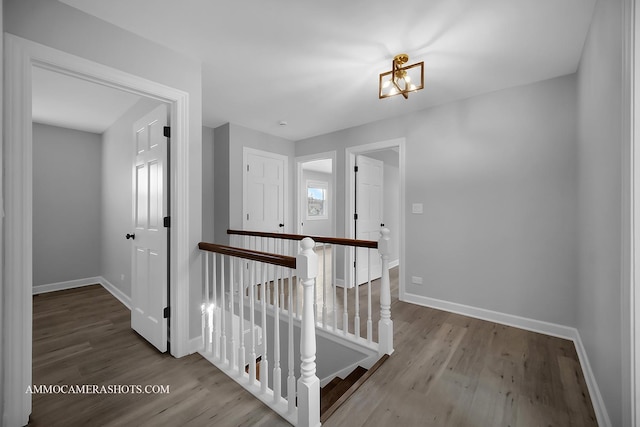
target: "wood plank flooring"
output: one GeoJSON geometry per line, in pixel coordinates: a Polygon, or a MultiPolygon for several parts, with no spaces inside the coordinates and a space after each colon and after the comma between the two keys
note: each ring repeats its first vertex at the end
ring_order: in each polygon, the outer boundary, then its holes
{"type": "MultiPolygon", "coordinates": [[[[392,279],[392,314],[395,332],[395,353],[326,421],[325,426],[448,426],[465,427],[508,426],[597,426],[573,342],[398,301],[396,274],[392,279]]],[[[34,394],[30,426],[285,426],[286,422],[197,354],[178,359],[160,354],[129,328],[129,311],[99,285],[34,296],[33,385],[170,385],[169,394],[34,394]]]]}

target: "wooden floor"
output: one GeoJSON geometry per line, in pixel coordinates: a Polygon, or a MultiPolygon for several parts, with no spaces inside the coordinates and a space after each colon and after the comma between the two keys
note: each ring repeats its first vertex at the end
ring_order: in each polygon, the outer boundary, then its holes
{"type": "MultiPolygon", "coordinates": [[[[569,341],[397,301],[397,279],[394,283],[392,310],[395,333],[395,353],[335,413],[324,426],[513,426],[593,426],[597,424],[573,344],[569,341]]],[[[284,426],[288,424],[197,354],[177,359],[159,353],[129,328],[129,311],[100,286],[88,287],[34,296],[33,385],[169,385],[169,394],[34,394],[30,426],[284,426]]]]}

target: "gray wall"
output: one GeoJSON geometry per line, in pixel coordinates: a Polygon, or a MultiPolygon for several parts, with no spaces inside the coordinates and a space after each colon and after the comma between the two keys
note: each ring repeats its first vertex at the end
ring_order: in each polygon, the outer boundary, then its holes
{"type": "Polygon", "coordinates": [[[33,128],[33,286],[100,276],[101,211],[100,207],[101,193],[101,137],[97,134],[34,123],[33,128]]]}
{"type": "Polygon", "coordinates": [[[184,160],[188,166],[187,194],[180,195],[188,199],[189,217],[185,221],[191,255],[188,269],[190,317],[189,333],[192,339],[200,335],[200,312],[202,283],[201,260],[197,247],[202,235],[202,91],[201,64],[169,49],[57,1],[41,0],[4,0],[5,31],[23,38],[145,78],[184,91],[189,95],[188,102],[189,119],[188,130],[188,158],[184,160]]]}
{"type": "Polygon", "coordinates": [[[214,230],[215,242],[221,244],[229,244],[229,237],[226,232],[230,225],[230,221],[229,217],[230,213],[229,203],[230,197],[230,124],[228,123],[214,129],[214,193],[215,197],[214,208],[215,225],[214,230]]]}
{"type": "MultiPolygon", "coordinates": [[[[303,170],[300,195],[299,196],[303,202],[304,208],[301,209],[304,226],[303,230],[305,235],[329,236],[333,236],[332,225],[333,221],[332,214],[332,206],[334,202],[333,187],[333,175],[315,171],[303,170]],[[307,180],[324,182],[327,183],[327,199],[328,203],[326,207],[328,216],[328,219],[316,219],[310,220],[306,218],[306,202],[307,198],[306,187],[307,180]]],[[[289,182],[293,182],[292,178],[289,182]]]]}
{"type": "Polygon", "coordinates": [[[623,195],[622,181],[624,166],[623,159],[628,159],[628,152],[623,151],[622,116],[622,77],[623,73],[622,40],[623,17],[620,0],[597,2],[590,31],[585,46],[578,73],[579,146],[577,153],[579,161],[580,286],[576,293],[577,303],[577,326],[613,426],[629,425],[630,402],[629,393],[629,312],[626,280],[621,276],[622,256],[621,249],[627,237],[622,235],[623,195]]]}
{"type": "MultiPolygon", "coordinates": [[[[344,212],[344,147],[406,137],[406,271],[402,272],[409,293],[564,325],[576,325],[576,314],[574,301],[578,278],[576,249],[578,232],[575,220],[577,212],[576,105],[576,76],[567,76],[484,95],[394,119],[385,120],[301,141],[295,145],[297,156],[334,150],[338,152],[336,171],[338,212],[344,212]],[[411,214],[411,203],[424,202],[424,215],[411,214]],[[410,284],[410,276],[423,276],[424,286],[410,284]]],[[[344,229],[344,215],[337,214],[338,236],[344,229]]]]}
{"type": "Polygon", "coordinates": [[[101,226],[102,232],[101,246],[102,250],[102,262],[101,266],[102,276],[131,299],[131,262],[132,256],[131,241],[125,239],[125,235],[132,232],[132,166],[134,162],[133,131],[133,124],[160,103],[157,101],[144,98],[139,101],[104,132],[102,136],[102,196],[101,203],[103,218],[101,226]]]}
{"type": "Polygon", "coordinates": [[[285,214],[285,232],[293,232],[295,228],[293,223],[294,195],[294,143],[291,141],[233,124],[228,123],[214,129],[214,160],[216,199],[215,215],[216,219],[215,234],[218,242],[225,243],[227,238],[226,233],[227,228],[242,229],[243,181],[243,152],[246,147],[287,156],[289,160],[287,181],[289,206],[285,214]]]}
{"type": "Polygon", "coordinates": [[[203,221],[202,228],[202,240],[208,242],[215,242],[214,233],[215,218],[214,193],[214,131],[212,128],[202,127],[202,171],[203,177],[202,194],[202,217],[203,221]]]}

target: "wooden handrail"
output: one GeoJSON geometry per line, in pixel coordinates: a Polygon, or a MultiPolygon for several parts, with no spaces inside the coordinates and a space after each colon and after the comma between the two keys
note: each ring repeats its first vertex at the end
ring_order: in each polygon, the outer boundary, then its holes
{"type": "Polygon", "coordinates": [[[269,253],[246,249],[204,242],[200,242],[198,246],[201,250],[223,254],[245,259],[247,259],[294,269],[296,268],[296,258],[294,257],[269,253]]]}
{"type": "Polygon", "coordinates": [[[343,238],[320,236],[302,235],[296,234],[276,233],[241,230],[236,230],[228,229],[227,234],[273,238],[277,238],[287,240],[301,240],[306,237],[309,237],[318,243],[323,243],[359,247],[372,248],[374,249],[378,247],[378,241],[362,240],[343,238]]]}

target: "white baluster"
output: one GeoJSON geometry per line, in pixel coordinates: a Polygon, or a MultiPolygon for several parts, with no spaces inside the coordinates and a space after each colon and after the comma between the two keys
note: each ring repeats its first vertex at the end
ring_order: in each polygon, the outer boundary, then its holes
{"type": "Polygon", "coordinates": [[[278,276],[282,276],[282,268],[276,268],[276,275],[274,278],[274,357],[273,382],[274,402],[278,402],[281,398],[281,377],[280,354],[280,306],[278,298],[279,280],[278,276]]]}
{"type": "Polygon", "coordinates": [[[262,320],[261,324],[262,328],[262,340],[263,344],[262,351],[262,358],[260,364],[260,373],[261,393],[266,393],[268,382],[268,374],[269,366],[267,352],[268,349],[267,344],[268,340],[267,327],[267,308],[268,280],[266,265],[263,265],[262,272],[262,293],[261,298],[262,320]]]}
{"type": "Polygon", "coordinates": [[[301,356],[301,376],[298,381],[298,426],[320,426],[320,382],[316,374],[316,346],[315,325],[313,309],[313,283],[317,275],[317,256],[313,251],[314,241],[305,237],[302,241],[302,251],[297,255],[296,275],[301,279],[303,287],[303,299],[300,352],[301,356]]]}
{"type": "Polygon", "coordinates": [[[327,246],[325,245],[323,246],[322,269],[322,286],[323,290],[322,299],[322,325],[326,330],[327,323],[326,321],[327,313],[326,298],[327,300],[326,289],[326,275],[327,277],[326,268],[326,254],[327,246]]]}
{"type": "Polygon", "coordinates": [[[239,319],[238,323],[239,337],[238,362],[238,372],[239,376],[243,376],[245,372],[244,371],[246,365],[245,360],[246,359],[245,354],[244,325],[244,296],[245,292],[244,281],[244,277],[245,261],[241,259],[239,261],[240,266],[239,271],[239,281],[238,285],[239,291],[239,319]]]}
{"type": "Polygon", "coordinates": [[[231,354],[230,366],[233,370],[237,365],[237,360],[236,335],[233,326],[233,321],[235,313],[234,303],[235,291],[236,287],[234,277],[235,267],[237,264],[236,259],[232,257],[229,258],[230,263],[230,267],[229,271],[230,277],[230,301],[229,314],[231,334],[230,342],[231,354]]]}
{"type": "Polygon", "coordinates": [[[253,384],[256,378],[256,367],[255,336],[255,291],[254,293],[256,270],[256,262],[252,261],[250,265],[249,301],[250,316],[250,349],[249,372],[249,385],[253,384]]]}
{"type": "Polygon", "coordinates": [[[379,354],[392,354],[394,350],[393,347],[393,324],[390,311],[391,301],[390,287],[389,270],[390,238],[389,236],[390,232],[388,228],[382,228],[378,245],[378,249],[381,257],[382,265],[382,271],[380,295],[380,318],[378,326],[379,342],[379,354]]]}
{"type": "Polygon", "coordinates": [[[221,322],[220,329],[221,334],[220,337],[220,359],[223,363],[227,363],[227,348],[226,325],[226,312],[225,299],[226,287],[225,266],[225,262],[228,257],[221,254],[220,275],[221,286],[220,305],[218,308],[220,315],[221,322]]]}
{"type": "MultiPolygon", "coordinates": [[[[360,338],[360,312],[359,289],[359,279],[357,276],[358,269],[356,268],[354,275],[355,284],[355,304],[354,327],[354,334],[356,338],[360,338]]],[[[355,251],[358,251],[357,247],[355,251]]]]}
{"type": "Polygon", "coordinates": [[[294,370],[294,337],[292,301],[293,301],[293,273],[291,269],[289,272],[289,289],[288,301],[289,305],[288,316],[288,368],[287,391],[288,409],[289,413],[293,412],[296,406],[295,398],[296,394],[296,382],[294,370]]]}
{"type": "MultiPolygon", "coordinates": [[[[347,290],[348,292],[347,285],[347,267],[345,262],[345,276],[344,274],[345,282],[343,288],[343,331],[344,335],[348,335],[348,305],[347,290]]],[[[356,249],[354,247],[354,258],[355,260],[356,249]]],[[[354,281],[355,279],[355,274],[354,275],[354,281]]]]}
{"type": "Polygon", "coordinates": [[[337,322],[337,297],[336,274],[336,245],[331,245],[332,253],[332,262],[331,266],[332,278],[333,300],[333,322],[334,332],[337,332],[338,327],[337,322]]]}
{"type": "Polygon", "coordinates": [[[372,308],[371,291],[372,293],[371,284],[371,248],[368,251],[368,286],[367,293],[368,297],[367,308],[367,341],[370,343],[372,340],[372,308]]]}
{"type": "Polygon", "coordinates": [[[218,359],[219,355],[219,326],[216,320],[216,315],[218,311],[217,302],[217,254],[213,252],[212,273],[212,300],[209,308],[211,320],[210,320],[212,327],[212,337],[211,335],[213,357],[218,359]]]}
{"type": "Polygon", "coordinates": [[[205,300],[202,308],[203,310],[203,324],[205,325],[203,328],[203,336],[205,343],[205,352],[210,354],[211,350],[211,343],[209,339],[210,335],[209,330],[209,314],[210,298],[209,294],[210,272],[209,274],[210,266],[210,256],[209,252],[205,252],[205,300]]]}

